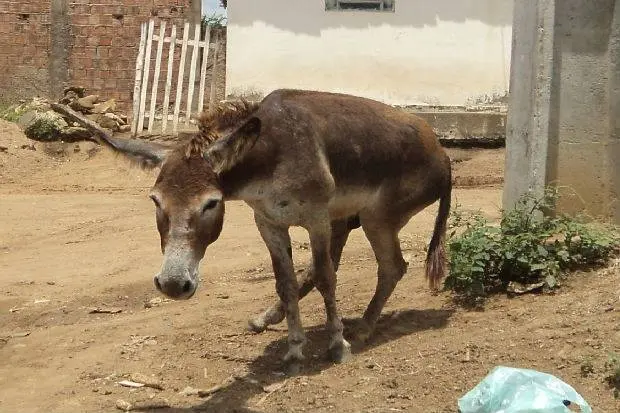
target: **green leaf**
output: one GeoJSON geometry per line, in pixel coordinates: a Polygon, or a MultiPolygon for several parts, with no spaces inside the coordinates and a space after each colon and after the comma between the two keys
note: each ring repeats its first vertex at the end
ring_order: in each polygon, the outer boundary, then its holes
{"type": "Polygon", "coordinates": [[[545,278],[545,282],[548,287],[551,288],[555,288],[557,284],[557,282],[556,278],[552,275],[547,275],[545,278]]]}
{"type": "Polygon", "coordinates": [[[570,254],[565,250],[561,250],[557,252],[557,256],[563,260],[566,261],[570,258],[570,254]]]}
{"type": "Polygon", "coordinates": [[[517,263],[518,262],[522,264],[527,264],[525,265],[529,264],[529,262],[525,257],[521,256],[520,255],[517,259],[517,263]]]}
{"type": "Polygon", "coordinates": [[[534,264],[529,268],[533,271],[538,271],[543,270],[548,268],[548,264],[544,263],[537,263],[539,264],[534,264]]]}

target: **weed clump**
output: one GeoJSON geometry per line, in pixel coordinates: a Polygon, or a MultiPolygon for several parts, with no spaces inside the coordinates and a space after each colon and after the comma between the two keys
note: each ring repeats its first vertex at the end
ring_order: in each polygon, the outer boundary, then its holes
{"type": "Polygon", "coordinates": [[[46,112],[38,113],[34,114],[33,118],[24,129],[24,133],[28,138],[39,141],[51,141],[56,140],[61,133],[63,129],[69,126],[62,116],[53,111],[48,111],[46,112]]]}
{"type": "Polygon", "coordinates": [[[503,212],[499,225],[493,225],[479,213],[464,212],[457,206],[451,213],[449,224],[451,230],[448,243],[450,271],[443,287],[456,293],[459,300],[469,305],[481,305],[489,294],[498,292],[521,293],[542,288],[551,289],[556,288],[565,272],[581,268],[590,268],[603,265],[617,252],[620,245],[620,235],[613,227],[589,222],[581,218],[564,215],[554,216],[547,214],[557,199],[557,189],[548,189],[542,197],[536,198],[530,195],[523,196],[512,210],[503,212]]]}
{"type": "Polygon", "coordinates": [[[49,105],[47,99],[37,98],[36,97],[29,101],[13,105],[0,107],[0,119],[11,122],[18,123],[21,118],[25,114],[29,112],[41,112],[49,110],[49,105]]]}
{"type": "Polygon", "coordinates": [[[605,367],[606,373],[605,380],[609,386],[613,391],[614,396],[616,399],[620,399],[620,354],[611,354],[604,367],[605,367]]]}

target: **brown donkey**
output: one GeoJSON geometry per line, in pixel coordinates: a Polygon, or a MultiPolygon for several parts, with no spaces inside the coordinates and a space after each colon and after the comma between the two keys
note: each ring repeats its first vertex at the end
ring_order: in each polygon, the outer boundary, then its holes
{"type": "Polygon", "coordinates": [[[401,254],[398,232],[414,215],[439,199],[439,209],[426,260],[426,275],[432,288],[438,288],[443,276],[445,260],[443,243],[451,196],[451,171],[449,159],[429,125],[417,117],[373,100],[341,94],[294,90],[276,90],[258,104],[240,103],[221,105],[212,115],[204,114],[200,120],[200,133],[188,142],[170,147],[138,140],[116,139],[101,135],[101,142],[146,167],[161,167],[150,196],[154,201],[163,257],[161,272],[154,279],[155,287],[167,296],[178,299],[191,297],[197,288],[199,264],[207,247],[217,239],[222,229],[225,200],[244,200],[253,210],[256,224],[271,256],[279,301],[274,306],[250,321],[250,328],[258,332],[287,318],[289,349],[283,360],[298,369],[305,337],[300,318],[298,301],[316,287],[324,299],[330,340],[328,353],[333,361],[342,361],[350,352],[335,299],[336,274],[342,251],[351,230],[361,226],[373,249],[378,265],[378,280],[375,293],[360,322],[359,335],[366,337],[372,332],[386,302],[408,267],[401,254]],[[288,228],[299,225],[309,232],[313,264],[298,282],[295,276],[288,228]]]}

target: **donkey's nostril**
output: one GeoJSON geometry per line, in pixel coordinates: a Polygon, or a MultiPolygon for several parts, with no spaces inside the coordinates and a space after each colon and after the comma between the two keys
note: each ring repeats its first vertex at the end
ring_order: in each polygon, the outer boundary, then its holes
{"type": "Polygon", "coordinates": [[[192,282],[188,280],[188,281],[185,282],[183,286],[183,292],[186,293],[190,292],[190,291],[192,287],[192,282]]]}
{"type": "Polygon", "coordinates": [[[157,290],[162,291],[162,289],[157,276],[155,276],[154,279],[154,283],[157,290]]]}

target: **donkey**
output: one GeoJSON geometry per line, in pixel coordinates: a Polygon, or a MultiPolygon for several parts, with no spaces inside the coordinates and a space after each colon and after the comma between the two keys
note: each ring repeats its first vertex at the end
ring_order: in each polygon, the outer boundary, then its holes
{"type": "Polygon", "coordinates": [[[221,104],[213,111],[199,116],[199,132],[187,141],[170,146],[134,139],[117,139],[100,132],[101,143],[146,168],[161,168],[149,197],[154,201],[163,257],[161,272],[153,278],[156,289],[173,299],[188,299],[195,293],[198,281],[198,268],[208,246],[218,238],[222,229],[226,200],[243,200],[253,209],[255,222],[271,256],[279,302],[249,321],[249,327],[257,332],[286,318],[288,327],[288,349],[283,361],[294,367],[302,361],[305,335],[300,319],[298,301],[316,287],[323,297],[329,335],[328,356],[335,362],[342,362],[350,353],[350,346],[343,334],[343,325],[336,302],[336,274],[343,248],[351,231],[361,226],[373,249],[378,265],[378,280],[375,293],[356,329],[357,337],[364,339],[372,333],[384,306],[407,267],[400,248],[398,233],[413,215],[439,200],[438,212],[426,259],[426,276],[432,290],[439,287],[445,268],[444,239],[452,189],[450,161],[430,126],[418,117],[374,100],[342,94],[302,90],[281,89],[271,93],[259,103],[238,102],[221,104]],[[309,234],[313,262],[298,281],[295,275],[289,231],[290,226],[302,226],[309,234]]]}

